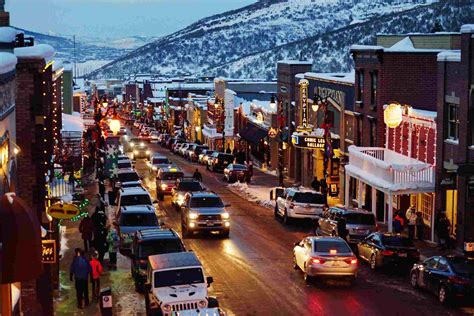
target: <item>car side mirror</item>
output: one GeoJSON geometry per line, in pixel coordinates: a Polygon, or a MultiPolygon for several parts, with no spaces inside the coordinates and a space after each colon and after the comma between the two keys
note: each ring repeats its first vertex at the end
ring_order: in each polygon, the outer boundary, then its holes
{"type": "Polygon", "coordinates": [[[208,276],[206,279],[207,284],[208,288],[213,282],[213,278],[212,276],[208,276]]]}

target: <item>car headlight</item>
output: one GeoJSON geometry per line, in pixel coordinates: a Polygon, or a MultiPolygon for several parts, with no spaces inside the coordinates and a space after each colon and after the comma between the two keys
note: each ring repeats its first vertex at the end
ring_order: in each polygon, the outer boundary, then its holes
{"type": "Polygon", "coordinates": [[[188,219],[194,220],[198,218],[198,214],[196,213],[189,213],[188,217],[190,218],[188,219]]]}
{"type": "Polygon", "coordinates": [[[182,195],[178,195],[177,200],[177,204],[181,206],[184,202],[184,196],[182,195]]]}
{"type": "Polygon", "coordinates": [[[153,165],[152,170],[157,171],[158,169],[155,165],[154,167],[153,165]]]}
{"type": "Polygon", "coordinates": [[[167,187],[167,184],[161,184],[161,188],[164,189],[168,188],[167,187]]]}
{"type": "Polygon", "coordinates": [[[140,146],[144,146],[145,145],[142,141],[142,143],[140,143],[140,146]]]}
{"type": "Polygon", "coordinates": [[[130,143],[130,147],[134,147],[136,145],[134,143],[130,143]]]}
{"type": "Polygon", "coordinates": [[[171,305],[167,304],[165,304],[162,306],[162,310],[165,312],[171,312],[171,305]]]}
{"type": "Polygon", "coordinates": [[[146,154],[149,155],[150,153],[149,149],[148,151],[147,149],[146,154]]]}
{"type": "Polygon", "coordinates": [[[207,307],[207,301],[205,300],[201,300],[200,302],[199,300],[198,306],[201,308],[203,308],[207,307]]]}
{"type": "Polygon", "coordinates": [[[225,212],[221,214],[222,219],[229,219],[230,217],[229,213],[225,212]]]}
{"type": "Polygon", "coordinates": [[[134,150],[133,153],[136,155],[139,153],[138,150],[134,150]]]}

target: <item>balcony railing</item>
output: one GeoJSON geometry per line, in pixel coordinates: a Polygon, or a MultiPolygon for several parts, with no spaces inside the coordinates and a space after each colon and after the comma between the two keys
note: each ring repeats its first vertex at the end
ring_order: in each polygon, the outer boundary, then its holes
{"type": "Polygon", "coordinates": [[[393,151],[383,148],[349,146],[349,166],[348,170],[352,173],[359,173],[360,178],[365,178],[375,185],[393,190],[399,190],[422,187],[434,187],[435,179],[435,173],[434,166],[403,155],[393,151]]]}

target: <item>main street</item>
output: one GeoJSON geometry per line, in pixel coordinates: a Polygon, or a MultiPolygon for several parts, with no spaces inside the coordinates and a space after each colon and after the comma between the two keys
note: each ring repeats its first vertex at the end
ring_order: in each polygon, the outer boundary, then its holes
{"type": "MultiPolygon", "coordinates": [[[[462,311],[441,305],[431,296],[411,288],[405,276],[371,272],[365,263],[361,263],[359,277],[353,286],[343,281],[316,282],[309,285],[304,282],[302,272],[292,268],[292,253],[293,243],[300,240],[310,232],[310,226],[302,222],[287,227],[274,219],[272,211],[259,206],[228,190],[221,179],[222,175],[206,171],[204,167],[190,162],[155,144],[150,144],[150,150],[167,156],[188,174],[192,174],[197,167],[202,173],[206,187],[220,195],[225,202],[232,205],[227,209],[231,216],[232,225],[229,239],[222,239],[218,236],[197,236],[184,240],[187,248],[196,252],[205,267],[207,274],[215,278],[210,290],[211,294],[217,297],[220,303],[230,314],[241,315],[372,315],[430,314],[457,315],[462,311]]],[[[167,196],[164,201],[159,203],[160,212],[164,217],[165,225],[174,229],[180,233],[180,214],[173,208],[167,196]]],[[[155,181],[144,161],[137,161],[136,168],[150,191],[155,197],[155,181]]],[[[122,264],[121,268],[130,269],[122,264]]]]}

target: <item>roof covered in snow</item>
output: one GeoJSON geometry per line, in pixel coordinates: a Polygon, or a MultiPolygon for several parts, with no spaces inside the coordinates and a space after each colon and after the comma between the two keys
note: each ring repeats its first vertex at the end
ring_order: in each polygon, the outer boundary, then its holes
{"type": "Polygon", "coordinates": [[[34,46],[14,48],[14,53],[17,57],[22,58],[40,59],[49,60],[55,55],[55,51],[53,47],[51,45],[45,44],[39,44],[34,46]]]}
{"type": "Polygon", "coordinates": [[[369,51],[378,50],[383,50],[384,48],[383,46],[371,45],[361,45],[353,44],[355,45],[351,45],[350,50],[371,50],[369,51]]]}
{"type": "Polygon", "coordinates": [[[304,73],[304,77],[307,78],[324,80],[329,81],[333,81],[343,83],[354,84],[355,82],[355,71],[351,71],[350,73],[318,73],[308,72],[304,73]]]}
{"type": "Polygon", "coordinates": [[[474,24],[464,24],[466,25],[462,25],[461,29],[461,33],[474,33],[474,24]]]}
{"type": "Polygon", "coordinates": [[[83,132],[84,130],[84,126],[82,118],[81,118],[79,113],[73,111],[73,115],[64,113],[62,115],[62,131],[67,132],[83,132]]]}
{"type": "Polygon", "coordinates": [[[22,32],[17,30],[17,29],[10,27],[0,27],[0,43],[11,43],[15,41],[16,37],[16,35],[22,33],[22,32]]]}
{"type": "Polygon", "coordinates": [[[4,52],[0,52],[0,74],[4,74],[9,72],[15,69],[17,62],[17,58],[14,54],[4,52]]]}
{"type": "Polygon", "coordinates": [[[459,62],[461,61],[461,54],[460,50],[452,50],[448,51],[445,51],[437,54],[437,61],[457,62],[459,62]]]}
{"type": "Polygon", "coordinates": [[[443,50],[444,49],[423,49],[415,48],[409,36],[406,36],[405,38],[396,43],[392,46],[389,48],[385,48],[384,51],[387,52],[413,52],[418,53],[435,52],[439,52],[443,50]]]}
{"type": "Polygon", "coordinates": [[[312,62],[310,61],[291,60],[290,60],[281,60],[276,63],[281,64],[299,65],[312,65],[312,62]]]}

